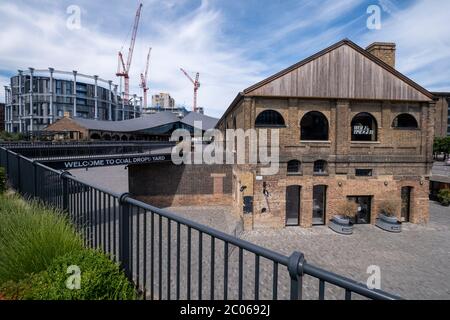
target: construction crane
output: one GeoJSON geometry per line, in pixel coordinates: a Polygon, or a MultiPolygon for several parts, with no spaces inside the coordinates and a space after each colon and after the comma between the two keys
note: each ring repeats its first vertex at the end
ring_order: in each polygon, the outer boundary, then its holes
{"type": "Polygon", "coordinates": [[[126,65],[121,51],[118,52],[118,67],[117,71],[116,76],[124,78],[124,97],[125,101],[129,101],[129,72],[133,54],[138,26],[140,17],[141,9],[144,4],[140,3],[138,8],[136,14],[132,31],[130,47],[129,48],[126,65]]]}
{"type": "Polygon", "coordinates": [[[196,112],[197,112],[197,92],[200,86],[199,78],[199,74],[197,71],[195,78],[195,82],[188,73],[182,68],[179,68],[192,83],[194,86],[194,94],[193,107],[193,111],[196,112]]]}
{"type": "Polygon", "coordinates": [[[142,72],[140,75],[141,79],[141,83],[140,86],[143,90],[143,94],[144,108],[147,108],[147,93],[148,89],[149,89],[147,85],[148,73],[149,61],[152,48],[150,46],[148,53],[146,63],[145,71],[144,75],[142,72]]]}

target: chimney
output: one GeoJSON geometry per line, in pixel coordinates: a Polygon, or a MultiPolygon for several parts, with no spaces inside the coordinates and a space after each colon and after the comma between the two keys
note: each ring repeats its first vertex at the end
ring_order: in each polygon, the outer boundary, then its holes
{"type": "Polygon", "coordinates": [[[366,48],[366,51],[375,56],[387,64],[394,68],[395,68],[395,64],[396,44],[394,43],[379,42],[375,42],[371,44],[366,48]]]}

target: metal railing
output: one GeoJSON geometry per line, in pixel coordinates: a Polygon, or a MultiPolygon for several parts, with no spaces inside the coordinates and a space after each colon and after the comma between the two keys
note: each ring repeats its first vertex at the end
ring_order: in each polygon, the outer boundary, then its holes
{"type": "Polygon", "coordinates": [[[2,146],[28,158],[41,160],[50,159],[54,160],[59,159],[90,158],[105,155],[119,155],[147,153],[157,149],[167,148],[173,146],[175,142],[158,142],[122,143],[118,142],[100,143],[57,143],[49,144],[45,143],[21,144],[2,146]]]}
{"type": "Polygon", "coordinates": [[[168,211],[150,205],[133,198],[127,193],[119,194],[85,183],[67,172],[57,171],[2,147],[0,151],[0,166],[5,167],[10,185],[24,196],[38,199],[67,213],[76,228],[83,236],[85,246],[102,250],[122,265],[129,279],[133,281],[144,299],[300,299],[304,298],[313,299],[338,298],[350,299],[354,297],[374,299],[395,300],[401,298],[383,291],[370,289],[365,285],[315,266],[307,262],[302,252],[294,252],[289,256],[284,255],[198,223],[168,211]]]}

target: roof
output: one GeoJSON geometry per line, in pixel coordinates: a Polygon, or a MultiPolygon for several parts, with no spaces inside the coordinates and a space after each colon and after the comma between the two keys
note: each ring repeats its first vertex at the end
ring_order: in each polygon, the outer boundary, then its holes
{"type": "Polygon", "coordinates": [[[137,118],[119,121],[102,121],[90,119],[78,118],[73,118],[71,119],[81,126],[89,130],[109,131],[116,132],[134,132],[162,126],[171,123],[179,122],[194,126],[194,121],[202,121],[202,129],[206,130],[214,127],[218,120],[218,119],[207,116],[197,113],[190,112],[185,117],[180,119],[177,114],[169,111],[164,111],[146,115],[137,118]]]}
{"type": "Polygon", "coordinates": [[[312,61],[340,47],[344,45],[348,45],[383,68],[404,81],[410,85],[414,88],[419,91],[432,100],[434,97],[430,92],[401,73],[394,68],[384,62],[361,47],[355,43],[348,39],[344,39],[317,53],[287,68],[267,78],[248,88],[244,90],[244,93],[248,93],[260,87],[265,84],[270,82],[312,61]]]}
{"type": "Polygon", "coordinates": [[[218,121],[218,119],[199,113],[195,112],[189,112],[185,117],[181,119],[181,122],[190,126],[194,127],[194,121],[201,121],[202,123],[202,127],[205,131],[209,129],[214,128],[218,121]]]}
{"type": "Polygon", "coordinates": [[[450,97],[450,92],[431,92],[434,96],[438,98],[441,97],[450,97]]]}
{"type": "MultiPolygon", "coordinates": [[[[240,103],[244,96],[258,96],[258,94],[256,90],[272,82],[317,59],[345,45],[352,48],[386,71],[404,82],[416,90],[427,99],[432,100],[435,98],[433,94],[389,65],[348,39],[344,39],[291,66],[257,83],[247,88],[238,94],[229,107],[220,119],[219,122],[239,103],[240,103]]],[[[315,98],[320,98],[319,96],[315,98]]]]}

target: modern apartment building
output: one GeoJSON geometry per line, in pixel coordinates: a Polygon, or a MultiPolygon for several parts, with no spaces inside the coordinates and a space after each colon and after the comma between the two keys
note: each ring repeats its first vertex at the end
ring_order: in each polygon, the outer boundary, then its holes
{"type": "Polygon", "coordinates": [[[124,94],[118,93],[118,86],[111,81],[105,80],[96,75],[91,76],[72,71],[60,71],[52,68],[41,70],[30,68],[26,70],[19,70],[17,74],[11,78],[10,86],[5,87],[5,124],[7,132],[20,132],[24,133],[43,130],[46,126],[67,115],[80,118],[102,120],[117,121],[139,117],[141,112],[142,98],[133,95],[124,100],[124,94]]]}

